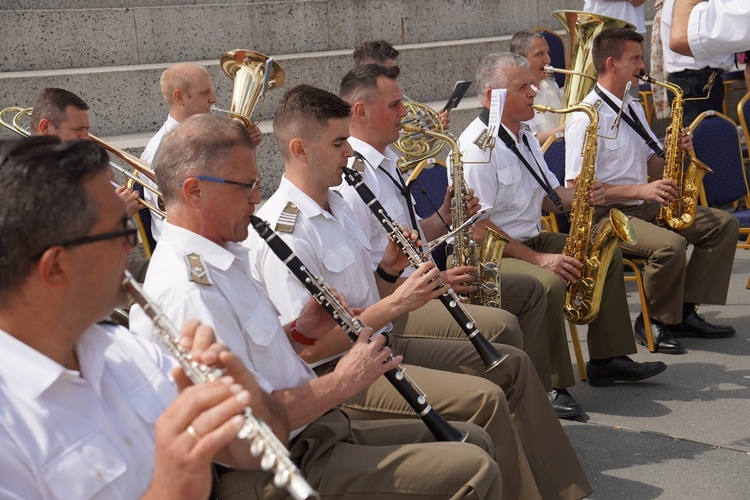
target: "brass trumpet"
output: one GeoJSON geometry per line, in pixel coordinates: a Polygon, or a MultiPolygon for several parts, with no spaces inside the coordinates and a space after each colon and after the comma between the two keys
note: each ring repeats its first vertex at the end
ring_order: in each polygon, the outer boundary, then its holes
{"type": "MultiPolygon", "coordinates": [[[[21,121],[30,118],[33,108],[8,107],[0,111],[0,124],[12,131],[22,136],[27,137],[32,135],[28,125],[21,121]],[[5,118],[13,114],[9,121],[5,118]]],[[[154,171],[150,169],[150,165],[146,162],[125,151],[118,149],[93,135],[89,134],[90,140],[94,142],[149,179],[155,183],[156,179],[154,171]]],[[[110,167],[129,179],[127,187],[131,187],[135,183],[142,185],[144,189],[148,189],[154,193],[161,199],[161,193],[151,185],[118,164],[110,161],[110,167]]],[[[164,218],[166,214],[160,207],[156,207],[139,197],[138,201],[149,210],[164,218]]]]}

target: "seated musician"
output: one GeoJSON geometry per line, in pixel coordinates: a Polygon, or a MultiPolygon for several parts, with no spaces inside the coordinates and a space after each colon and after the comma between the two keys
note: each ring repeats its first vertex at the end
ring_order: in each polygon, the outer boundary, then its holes
{"type": "MultiPolygon", "coordinates": [[[[267,219],[311,271],[345,295],[352,307],[363,308],[360,318],[370,327],[388,330],[392,352],[404,355],[408,374],[429,397],[430,404],[446,417],[481,424],[493,439],[496,459],[503,475],[506,498],[552,497],[581,498],[589,491],[589,485],[526,354],[516,348],[495,344],[495,348],[508,357],[488,372],[472,343],[440,336],[439,332],[424,338],[404,338],[406,315],[446,292],[447,285],[436,286],[432,280],[444,279],[431,262],[422,264],[399,286],[385,277],[400,274],[409,261],[392,241],[379,261],[378,272],[373,272],[368,240],[346,202],[332,188],[339,184],[342,171],[353,151],[348,141],[351,107],[335,94],[303,84],[287,91],[276,109],[273,129],[285,162],[285,173],[278,190],[261,208],[258,216],[267,219]]],[[[255,234],[250,236],[252,274],[262,281],[284,322],[293,320],[309,299],[309,295],[285,270],[285,266],[255,234]]],[[[353,418],[373,419],[408,411],[398,393],[381,378],[367,390],[346,401],[342,407],[353,418]]],[[[352,345],[339,327],[302,353],[303,359],[316,365],[318,373],[327,373],[341,363],[337,355],[352,345]]],[[[442,307],[443,322],[456,323],[442,307]]]]}
{"type": "Polygon", "coordinates": [[[0,230],[11,237],[0,239],[0,403],[4,411],[0,424],[0,498],[206,498],[211,490],[211,463],[214,459],[238,468],[257,468],[260,464],[251,456],[247,442],[234,439],[242,424],[236,415],[247,405],[286,441],[286,417],[280,404],[263,392],[239,360],[214,341],[211,330],[190,321],[182,330],[183,340],[199,362],[229,369],[225,378],[193,387],[177,364],[154,345],[137,338],[122,327],[102,326],[94,323],[126,299],[120,284],[137,233],[109,181],[107,155],[99,146],[83,140],[60,144],[56,137],[34,137],[0,143],[0,230]]]}
{"type": "MultiPolygon", "coordinates": [[[[503,270],[528,273],[538,278],[546,286],[548,303],[548,330],[565,333],[564,308],[566,288],[581,276],[581,264],[575,258],[561,253],[566,241],[566,235],[539,231],[542,207],[551,213],[569,211],[574,190],[561,186],[546,165],[538,142],[523,123],[532,117],[535,92],[532,86],[534,79],[527,60],[518,54],[495,53],[487,56],[479,63],[475,85],[483,108],[482,114],[469,125],[459,139],[465,165],[466,182],[474,189],[481,200],[496,207],[488,219],[477,223],[507,236],[511,241],[504,249],[503,270]],[[493,89],[506,89],[507,93],[493,145],[485,145],[493,89]]],[[[608,386],[620,381],[637,381],[651,377],[665,370],[667,366],[663,362],[638,363],[627,356],[636,352],[625,294],[620,254],[618,250],[611,260],[601,292],[601,307],[595,319],[588,324],[588,350],[590,358],[586,368],[589,384],[596,386],[608,386]]],[[[575,385],[572,369],[569,365],[553,374],[554,387],[563,389],[575,385]]],[[[595,184],[589,201],[594,204],[601,203],[602,185],[595,184]]]]}
{"type": "MultiPolygon", "coordinates": [[[[598,77],[597,86],[583,101],[592,104],[599,103],[599,129],[602,135],[611,135],[612,125],[620,108],[624,107],[616,139],[599,139],[596,167],[596,174],[604,189],[603,200],[595,215],[597,221],[601,220],[611,208],[617,208],[630,217],[637,239],[636,245],[623,244],[621,248],[627,253],[648,258],[643,274],[646,294],[649,299],[655,343],[659,352],[677,354],[686,352],[674,335],[716,338],[731,336],[736,332],[731,326],[713,325],[696,313],[697,304],[725,304],[738,234],[738,223],[732,215],[721,210],[698,206],[693,225],[675,231],[656,223],[660,207],[673,203],[678,195],[675,179],[664,177],[665,160],[656,152],[661,150],[660,143],[648,126],[642,106],[629,95],[623,96],[627,82],[637,85],[639,75],[645,68],[640,35],[629,30],[605,30],[593,40],[593,58],[598,77]],[[686,248],[693,244],[693,253],[688,261],[686,248]],[[656,180],[647,183],[648,176],[656,180]]],[[[589,119],[576,112],[569,120],[566,129],[566,179],[570,183],[581,170],[581,149],[589,119]]],[[[635,324],[635,338],[640,344],[647,345],[643,318],[639,315],[635,324]]],[[[692,148],[692,137],[683,129],[679,147],[688,150],[692,148]]]]}
{"type": "MultiPolygon", "coordinates": [[[[383,335],[377,335],[368,343],[372,330],[367,328],[331,373],[318,377],[296,354],[334,327],[334,320],[312,299],[308,299],[294,322],[280,323],[275,308],[250,274],[247,248],[238,243],[248,238],[249,217],[260,200],[255,147],[244,127],[224,117],[202,114],[190,118],[165,137],[156,157],[158,183],[162,188],[168,215],[160,242],[153,255],[143,288],[162,306],[168,316],[181,322],[194,317],[213,327],[221,341],[240,357],[262,386],[286,407],[292,432],[290,455],[322,497],[359,498],[363,495],[382,498],[452,496],[456,498],[501,498],[504,481],[491,454],[495,454],[489,437],[480,427],[465,423],[453,424],[469,433],[471,444],[435,442],[421,421],[392,420],[384,421],[350,421],[336,406],[367,388],[401,360],[400,355],[392,359],[383,335]]],[[[215,491],[220,498],[243,494],[265,496],[272,487],[268,475],[220,468],[215,491]]],[[[152,336],[152,322],[136,307],[131,314],[131,329],[142,336],[152,336]]]]}
{"type": "MultiPolygon", "coordinates": [[[[80,139],[89,140],[89,105],[76,94],[60,88],[46,88],[38,98],[33,108],[31,119],[30,132],[32,136],[45,135],[57,136],[64,142],[80,139]]],[[[138,199],[139,195],[137,191],[124,186],[116,187],[116,192],[124,200],[129,216],[133,216],[142,206],[138,199]]]]}

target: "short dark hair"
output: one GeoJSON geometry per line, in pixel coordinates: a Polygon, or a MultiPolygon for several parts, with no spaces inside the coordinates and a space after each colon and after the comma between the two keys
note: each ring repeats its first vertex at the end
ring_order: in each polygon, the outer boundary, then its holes
{"type": "Polygon", "coordinates": [[[80,140],[63,143],[56,136],[37,136],[0,142],[0,213],[0,305],[4,305],[11,294],[15,293],[30,273],[33,263],[33,258],[49,247],[64,241],[84,236],[99,219],[98,211],[87,195],[84,183],[109,167],[107,152],[93,142],[80,140]]]}
{"type": "Polygon", "coordinates": [[[532,49],[532,44],[534,40],[539,38],[544,39],[544,37],[540,32],[524,31],[519,31],[513,35],[510,45],[510,52],[526,57],[532,49]]]}
{"type": "Polygon", "coordinates": [[[209,175],[217,177],[225,177],[226,161],[232,154],[235,147],[245,147],[254,151],[255,147],[244,125],[227,117],[214,114],[198,114],[187,119],[174,130],[165,136],[158,149],[153,163],[158,185],[167,206],[179,199],[179,184],[187,178],[198,175],[209,175]]]}
{"type": "Polygon", "coordinates": [[[644,39],[642,35],[633,30],[624,28],[611,28],[603,31],[593,39],[592,55],[593,63],[598,75],[603,74],[605,69],[606,61],[610,56],[618,60],[622,55],[627,41],[633,41],[641,44],[644,39]]]}
{"type": "Polygon", "coordinates": [[[351,112],[351,106],[345,101],[336,95],[328,91],[308,85],[302,84],[294,87],[285,92],[277,106],[273,122],[274,133],[284,158],[288,158],[289,152],[287,146],[289,140],[312,129],[311,125],[325,126],[329,119],[348,118],[351,112]]]}
{"type": "Polygon", "coordinates": [[[353,58],[356,66],[374,63],[384,65],[389,59],[395,61],[399,55],[399,51],[392,46],[387,40],[376,40],[362,43],[353,50],[353,58]]]}
{"type": "Polygon", "coordinates": [[[377,81],[380,76],[394,80],[398,78],[400,71],[397,66],[389,67],[376,64],[364,64],[356,67],[348,72],[343,78],[340,85],[339,96],[351,105],[358,101],[363,101],[370,102],[373,91],[377,89],[377,81]]]}
{"type": "Polygon", "coordinates": [[[65,117],[68,106],[72,106],[78,109],[85,111],[89,110],[89,106],[85,101],[75,94],[66,90],[58,88],[46,88],[38,98],[33,108],[30,125],[32,133],[37,129],[41,120],[46,119],[55,127],[59,127],[65,117]]]}

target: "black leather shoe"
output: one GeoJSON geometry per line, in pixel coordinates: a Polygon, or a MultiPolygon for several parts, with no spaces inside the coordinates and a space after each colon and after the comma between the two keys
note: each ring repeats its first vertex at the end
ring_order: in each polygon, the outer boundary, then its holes
{"type": "Polygon", "coordinates": [[[670,325],[669,328],[675,335],[680,335],[704,338],[723,338],[732,336],[736,333],[733,327],[725,325],[714,325],[707,322],[702,315],[693,312],[684,319],[682,323],[675,325],[670,325]]]}
{"type": "MultiPolygon", "coordinates": [[[[670,330],[663,324],[657,321],[651,320],[652,329],[654,337],[655,352],[670,354],[683,354],[687,352],[679,341],[674,338],[670,330]]],[[[634,326],[634,335],[636,342],[644,346],[648,346],[647,338],[642,314],[637,317],[634,326]]]]}
{"type": "Polygon", "coordinates": [[[607,365],[601,366],[594,366],[587,362],[586,371],[589,384],[596,387],[611,386],[616,382],[630,382],[643,380],[656,375],[666,370],[667,366],[664,362],[654,362],[638,363],[626,356],[613,358],[607,365]]]}
{"type": "Polygon", "coordinates": [[[584,413],[581,407],[570,394],[566,389],[553,389],[548,395],[554,410],[558,418],[570,418],[579,416],[584,413]]]}

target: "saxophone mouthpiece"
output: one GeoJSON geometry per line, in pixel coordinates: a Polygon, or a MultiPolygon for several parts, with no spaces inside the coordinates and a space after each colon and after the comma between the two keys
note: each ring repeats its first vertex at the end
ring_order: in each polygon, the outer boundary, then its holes
{"type": "Polygon", "coordinates": [[[638,74],[638,78],[645,82],[650,83],[654,83],[654,79],[648,74],[644,71],[641,71],[639,75],[638,74]]]}

